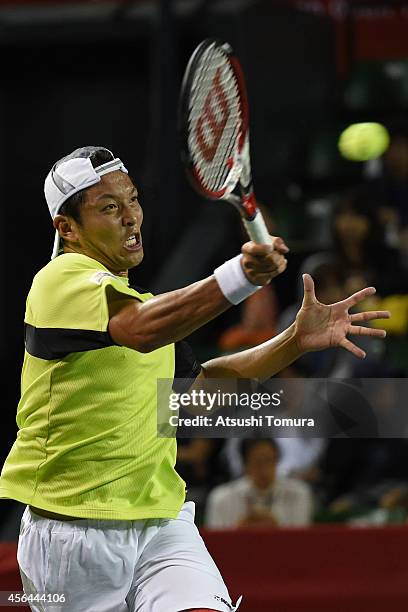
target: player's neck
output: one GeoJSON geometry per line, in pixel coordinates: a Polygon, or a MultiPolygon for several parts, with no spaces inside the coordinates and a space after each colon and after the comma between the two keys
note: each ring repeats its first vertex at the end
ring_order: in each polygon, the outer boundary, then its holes
{"type": "Polygon", "coordinates": [[[119,271],[111,269],[108,264],[85,252],[82,252],[71,247],[67,245],[64,245],[64,253],[72,253],[81,254],[96,260],[97,261],[106,267],[109,271],[110,272],[116,276],[128,278],[128,270],[119,271]]]}

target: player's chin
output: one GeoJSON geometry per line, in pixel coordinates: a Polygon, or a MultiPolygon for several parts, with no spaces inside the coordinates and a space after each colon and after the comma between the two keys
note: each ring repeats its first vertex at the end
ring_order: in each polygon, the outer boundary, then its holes
{"type": "Polygon", "coordinates": [[[144,257],[144,253],[142,245],[138,250],[131,250],[124,247],[124,252],[123,256],[126,261],[128,269],[129,268],[134,267],[140,264],[144,257]]]}

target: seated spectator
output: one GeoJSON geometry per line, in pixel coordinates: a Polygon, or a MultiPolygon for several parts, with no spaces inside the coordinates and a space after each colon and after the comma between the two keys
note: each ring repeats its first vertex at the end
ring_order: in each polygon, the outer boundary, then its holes
{"type": "Polygon", "coordinates": [[[213,490],[208,498],[205,521],[205,525],[210,528],[225,529],[243,527],[262,527],[293,526],[307,525],[312,521],[313,507],[312,497],[309,487],[304,483],[295,479],[277,477],[276,470],[279,457],[279,451],[274,439],[250,439],[243,441],[242,448],[243,459],[245,468],[245,476],[232,482],[221,485],[213,490]]]}
{"type": "Polygon", "coordinates": [[[381,223],[379,210],[381,206],[380,200],[364,186],[348,192],[341,197],[334,212],[333,227],[333,238],[334,248],[332,252],[338,265],[343,269],[347,276],[345,288],[346,292],[358,290],[367,283],[375,286],[380,297],[406,292],[406,280],[402,266],[400,252],[396,249],[386,245],[384,225],[381,223]]]}

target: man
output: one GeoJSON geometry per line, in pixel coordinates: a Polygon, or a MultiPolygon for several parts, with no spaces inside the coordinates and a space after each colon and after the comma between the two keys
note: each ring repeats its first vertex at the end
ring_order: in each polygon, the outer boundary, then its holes
{"type": "Polygon", "coordinates": [[[279,456],[279,447],[273,439],[251,439],[243,441],[241,449],[246,476],[217,487],[211,492],[207,502],[206,525],[210,528],[226,529],[241,527],[256,527],[297,526],[306,525],[311,522],[313,509],[312,496],[308,486],[299,480],[283,477],[278,477],[276,473],[279,456]]]}
{"type": "MultiPolygon", "coordinates": [[[[143,257],[141,229],[143,217],[137,190],[121,160],[102,147],[82,147],[56,163],[45,180],[45,194],[56,232],[52,261],[36,275],[27,300],[25,322],[25,356],[22,374],[22,393],[17,413],[18,435],[4,466],[0,481],[0,495],[28,504],[21,523],[18,557],[25,593],[65,595],[66,602],[51,609],[69,612],[137,612],[228,611],[235,610],[225,586],[194,525],[194,504],[184,502],[185,484],[175,471],[176,441],[156,437],[156,379],[178,377],[269,377],[306,351],[340,344],[360,357],[365,355],[345,337],[349,333],[383,336],[383,331],[351,326],[351,322],[371,320],[388,313],[348,315],[348,308],[374,292],[373,288],[365,289],[343,302],[329,307],[315,302],[312,278],[305,277],[305,299],[296,323],[272,340],[249,351],[198,365],[185,345],[178,342],[235,303],[240,302],[285,269],[287,246],[277,237],[273,246],[247,243],[237,257],[221,265],[212,276],[187,287],[155,297],[143,290],[128,286],[128,270],[140,264],[143,257]]],[[[50,610],[49,603],[31,603],[32,610],[50,610]]]]}

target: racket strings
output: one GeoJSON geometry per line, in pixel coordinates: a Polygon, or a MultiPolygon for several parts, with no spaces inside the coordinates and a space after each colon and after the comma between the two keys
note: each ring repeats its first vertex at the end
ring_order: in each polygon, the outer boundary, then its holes
{"type": "Polygon", "coordinates": [[[242,121],[239,89],[235,75],[228,58],[225,53],[215,47],[210,47],[203,55],[196,68],[192,88],[189,107],[189,147],[192,154],[196,169],[205,188],[211,191],[218,191],[224,186],[230,173],[238,143],[242,121]]]}
{"type": "Polygon", "coordinates": [[[202,179],[206,182],[209,189],[216,190],[222,186],[230,169],[227,163],[235,148],[238,128],[235,122],[230,120],[232,101],[235,94],[235,80],[232,74],[222,75],[223,81],[220,75],[214,71],[220,68],[215,65],[212,71],[203,72],[206,78],[202,84],[200,104],[201,110],[194,119],[196,124],[195,135],[193,131],[195,143],[196,162],[199,167],[202,179]],[[218,99],[216,95],[209,97],[216,76],[220,76],[217,85],[222,82],[221,103],[224,102],[224,108],[221,108],[221,104],[213,104],[213,98],[218,99]],[[196,137],[201,133],[201,141],[196,137]]]}

